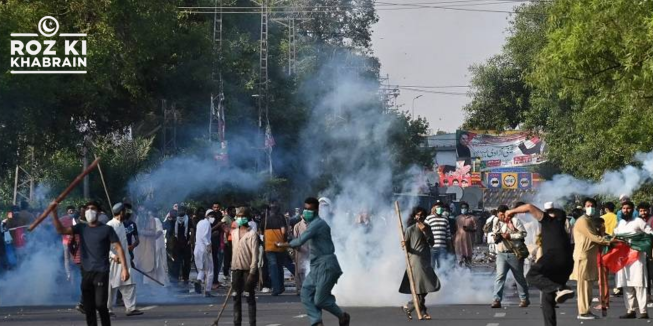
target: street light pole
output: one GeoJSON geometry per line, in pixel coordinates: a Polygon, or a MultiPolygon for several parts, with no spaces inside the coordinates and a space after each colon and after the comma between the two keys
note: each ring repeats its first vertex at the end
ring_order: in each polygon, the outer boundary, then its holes
{"type": "Polygon", "coordinates": [[[415,100],[418,99],[424,95],[419,95],[415,97],[414,96],[412,103],[412,118],[414,118],[414,114],[415,100]]]}

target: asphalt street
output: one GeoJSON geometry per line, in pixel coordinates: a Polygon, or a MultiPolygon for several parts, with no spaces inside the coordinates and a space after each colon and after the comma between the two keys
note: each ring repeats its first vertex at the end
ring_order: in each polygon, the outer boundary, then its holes
{"type": "MultiPolygon", "coordinates": [[[[504,301],[504,307],[500,309],[492,309],[487,305],[438,305],[427,307],[434,320],[428,321],[408,321],[398,307],[344,307],[352,316],[351,325],[387,326],[424,324],[462,326],[530,326],[543,325],[538,292],[531,290],[532,305],[527,308],[518,308],[516,295],[512,292],[504,301]]],[[[113,320],[113,325],[180,325],[187,326],[211,325],[217,315],[225,297],[223,291],[217,297],[201,298],[194,295],[188,295],[187,304],[171,304],[148,302],[146,298],[140,300],[139,307],[146,313],[142,316],[126,317],[120,309],[115,310],[117,316],[113,320]]],[[[73,309],[72,305],[61,306],[5,307],[0,308],[0,325],[67,325],[85,325],[84,316],[73,309]]],[[[278,297],[272,297],[266,294],[257,294],[258,310],[258,325],[267,326],[304,326],[310,324],[297,295],[288,293],[278,297]]],[[[558,313],[559,325],[610,325],[615,322],[621,325],[646,325],[650,320],[621,320],[617,317],[624,312],[623,298],[612,298],[612,305],[607,318],[591,321],[581,321],[576,319],[576,301],[572,300],[560,306],[558,313]]],[[[231,305],[228,305],[219,325],[233,325],[231,305]]],[[[337,319],[325,313],[324,325],[338,325],[337,319]]],[[[242,325],[248,325],[247,316],[242,325]]],[[[245,302],[242,310],[247,311],[245,302]]]]}

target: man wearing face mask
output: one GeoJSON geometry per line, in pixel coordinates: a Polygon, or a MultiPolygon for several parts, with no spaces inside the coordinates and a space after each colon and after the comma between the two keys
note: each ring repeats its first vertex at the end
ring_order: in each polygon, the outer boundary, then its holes
{"type": "Polygon", "coordinates": [[[468,267],[471,266],[471,261],[473,253],[473,240],[477,227],[474,216],[469,214],[469,205],[465,202],[461,202],[461,214],[456,219],[456,232],[454,245],[458,263],[461,267],[464,265],[468,267]]]}
{"type": "Polygon", "coordinates": [[[194,254],[195,264],[198,270],[197,281],[200,285],[205,285],[202,292],[206,297],[210,296],[210,292],[212,287],[214,272],[211,237],[211,222],[208,220],[212,218],[215,220],[216,214],[212,211],[207,213],[205,218],[199,221],[196,228],[196,237],[194,254]]]}
{"type": "Polygon", "coordinates": [[[433,269],[442,268],[442,263],[445,261],[448,249],[451,247],[451,235],[448,220],[443,216],[444,210],[444,204],[438,200],[433,206],[431,210],[431,215],[426,217],[426,223],[430,226],[433,237],[434,243],[430,250],[431,252],[431,265],[433,269]]]}
{"type": "Polygon", "coordinates": [[[242,293],[247,292],[248,313],[249,317],[249,324],[253,326],[256,325],[256,311],[255,290],[258,279],[259,238],[255,230],[250,227],[249,222],[251,213],[249,207],[239,207],[236,211],[236,221],[237,227],[231,231],[233,250],[231,266],[233,277],[232,284],[233,290],[236,294],[234,298],[234,326],[240,326],[242,322],[242,293]]]}
{"type": "MultiPolygon", "coordinates": [[[[633,319],[637,317],[635,311],[638,306],[640,314],[639,319],[648,319],[648,314],[646,309],[647,301],[647,289],[648,285],[647,274],[647,258],[645,252],[639,252],[637,260],[625,266],[615,274],[616,286],[622,288],[625,305],[627,313],[619,317],[622,319],[633,319]]],[[[622,203],[621,212],[622,217],[614,231],[615,236],[633,236],[645,233],[653,236],[653,231],[649,225],[645,222],[645,218],[648,218],[648,210],[651,206],[647,203],[641,203],[638,205],[639,217],[633,217],[634,213],[634,204],[629,201],[622,203]]]]}
{"type": "Polygon", "coordinates": [[[301,293],[301,301],[307,311],[312,326],[323,326],[322,317],[322,310],[326,310],[338,318],[340,326],[348,326],[350,322],[350,315],[342,310],[336,303],[336,299],[331,292],[342,272],[337,259],[329,225],[319,217],[319,202],[315,197],[310,197],[305,200],[303,215],[305,221],[309,224],[307,230],[298,238],[293,240],[289,243],[277,243],[278,247],[287,247],[298,248],[308,242],[310,246],[310,271],[303,283],[301,293]]]}
{"type": "Polygon", "coordinates": [[[578,314],[577,319],[586,320],[596,319],[599,318],[590,311],[590,305],[592,297],[592,292],[594,284],[598,279],[598,266],[597,257],[599,246],[611,244],[609,239],[599,236],[590,219],[597,217],[597,204],[595,199],[587,197],[584,201],[585,214],[575,222],[573,230],[573,236],[575,243],[573,255],[574,263],[574,267],[570,279],[577,281],[578,309],[578,314]]]}
{"type": "MultiPolygon", "coordinates": [[[[97,219],[98,215],[97,204],[93,202],[88,203],[85,213],[86,223],[79,223],[72,227],[64,227],[59,220],[56,210],[57,203],[53,201],[50,205],[53,209],[53,222],[58,233],[64,235],[79,235],[82,266],[82,281],[81,286],[87,325],[92,326],[97,326],[96,309],[99,313],[102,326],[111,326],[109,311],[107,307],[110,269],[109,258],[110,249],[112,246],[116,255],[113,259],[119,261],[123,264],[128,264],[123,248],[113,228],[109,226],[98,223],[97,219]]],[[[130,277],[128,269],[121,269],[120,281],[127,281],[130,277]]]]}
{"type": "Polygon", "coordinates": [[[562,303],[574,296],[574,292],[568,289],[566,284],[573,269],[573,262],[571,246],[565,227],[566,223],[566,216],[565,212],[554,207],[553,202],[545,203],[545,212],[530,204],[521,205],[511,210],[506,211],[506,215],[511,216],[517,214],[528,213],[540,223],[541,229],[541,243],[542,255],[531,268],[525,277],[529,285],[536,287],[542,292],[541,305],[545,326],[556,326],[557,322],[555,308],[557,304],[562,303]]]}

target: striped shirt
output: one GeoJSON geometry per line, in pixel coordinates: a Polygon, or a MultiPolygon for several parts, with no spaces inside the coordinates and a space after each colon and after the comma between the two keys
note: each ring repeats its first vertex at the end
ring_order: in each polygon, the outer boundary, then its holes
{"type": "Polygon", "coordinates": [[[449,222],[446,218],[436,215],[431,215],[426,218],[426,222],[431,228],[433,234],[434,240],[434,244],[433,248],[446,248],[448,244],[451,240],[451,236],[449,222]]]}

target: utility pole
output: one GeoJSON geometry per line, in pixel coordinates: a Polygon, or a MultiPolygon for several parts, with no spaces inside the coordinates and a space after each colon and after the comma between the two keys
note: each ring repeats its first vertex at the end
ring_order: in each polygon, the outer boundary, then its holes
{"type": "Polygon", "coordinates": [[[13,198],[13,205],[17,205],[19,202],[24,200],[29,201],[33,201],[35,179],[33,175],[24,168],[29,167],[33,170],[35,166],[34,147],[30,145],[29,149],[30,153],[29,154],[30,160],[23,166],[17,165],[15,171],[14,189],[13,198]]]}

